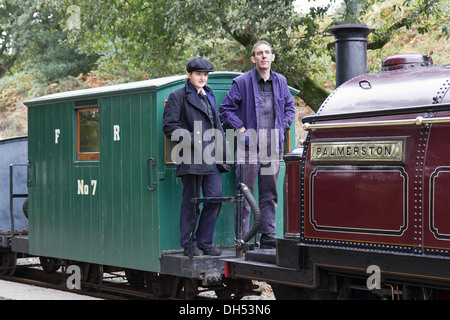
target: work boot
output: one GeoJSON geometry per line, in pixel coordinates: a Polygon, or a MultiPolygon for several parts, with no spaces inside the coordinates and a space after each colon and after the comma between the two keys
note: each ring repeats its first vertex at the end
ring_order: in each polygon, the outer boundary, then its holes
{"type": "Polygon", "coordinates": [[[209,247],[207,248],[201,248],[201,249],[205,255],[217,256],[221,255],[222,251],[221,249],[214,247],[209,247]]]}
{"type": "MultiPolygon", "coordinates": [[[[197,247],[194,246],[193,249],[193,256],[203,256],[203,252],[197,247]]],[[[189,248],[185,248],[184,250],[184,254],[185,256],[189,256],[189,248]]]]}
{"type": "Polygon", "coordinates": [[[260,248],[263,249],[269,249],[276,248],[276,235],[272,233],[266,233],[268,234],[262,233],[260,239],[260,248]]]}

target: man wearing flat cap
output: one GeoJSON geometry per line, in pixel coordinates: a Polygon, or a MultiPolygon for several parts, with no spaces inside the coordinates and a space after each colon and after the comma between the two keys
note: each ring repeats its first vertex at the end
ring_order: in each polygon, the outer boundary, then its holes
{"type": "Polygon", "coordinates": [[[206,84],[209,73],[213,71],[213,64],[205,59],[198,57],[190,59],[186,64],[187,78],[185,86],[170,94],[165,106],[163,116],[163,133],[172,140],[189,147],[180,149],[181,154],[174,156],[177,167],[177,176],[181,177],[183,188],[180,216],[180,243],[184,250],[184,255],[189,255],[189,234],[193,232],[193,249],[191,253],[195,256],[208,255],[221,255],[221,250],[213,245],[213,236],[216,220],[221,208],[221,203],[204,203],[201,214],[197,203],[195,207],[195,223],[192,224],[193,205],[191,201],[193,197],[199,197],[201,188],[204,197],[222,197],[221,173],[230,170],[224,161],[214,161],[218,154],[223,154],[218,150],[213,148],[213,154],[208,157],[204,155],[205,148],[215,141],[226,141],[216,105],[215,97],[212,91],[206,84]],[[208,130],[215,133],[210,140],[203,134],[208,130]],[[197,224],[197,230],[191,230],[191,225],[195,227],[197,224]]]}

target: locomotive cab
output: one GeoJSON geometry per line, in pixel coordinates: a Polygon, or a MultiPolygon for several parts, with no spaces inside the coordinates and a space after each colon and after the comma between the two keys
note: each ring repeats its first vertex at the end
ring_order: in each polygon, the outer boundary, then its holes
{"type": "MultiPolygon", "coordinates": [[[[308,133],[303,145],[286,155],[286,187],[284,236],[277,241],[276,258],[272,266],[259,264],[260,279],[270,282],[278,298],[350,297],[352,291],[377,296],[394,293],[407,299],[415,297],[426,288],[441,288],[432,292],[436,295],[450,289],[450,221],[448,189],[450,185],[450,153],[448,137],[450,133],[450,69],[448,65],[434,66],[430,57],[422,54],[400,54],[384,59],[381,72],[357,76],[340,85],[326,100],[316,114],[303,118],[303,127],[308,133]]],[[[244,276],[249,272],[249,266],[235,261],[229,264],[232,274],[244,276]]]]}

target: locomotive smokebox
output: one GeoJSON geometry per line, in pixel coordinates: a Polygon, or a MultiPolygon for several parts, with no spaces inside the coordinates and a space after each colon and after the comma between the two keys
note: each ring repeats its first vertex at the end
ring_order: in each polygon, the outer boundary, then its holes
{"type": "Polygon", "coordinates": [[[336,54],[336,87],[340,86],[341,84],[354,77],[363,74],[367,73],[367,61],[366,57],[367,47],[367,37],[374,29],[366,25],[356,24],[345,24],[343,25],[339,25],[329,28],[329,31],[335,36],[336,54]]]}

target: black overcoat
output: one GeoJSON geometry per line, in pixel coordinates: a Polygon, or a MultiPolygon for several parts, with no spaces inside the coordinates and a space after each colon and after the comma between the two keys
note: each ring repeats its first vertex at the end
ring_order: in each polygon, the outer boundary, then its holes
{"type": "MultiPolygon", "coordinates": [[[[207,146],[210,151],[212,141],[207,139],[209,136],[204,136],[205,132],[213,127],[205,107],[197,93],[193,91],[187,80],[185,86],[175,91],[170,94],[164,108],[163,117],[163,132],[169,139],[177,141],[179,140],[178,144],[183,143],[183,148],[178,148],[182,150],[187,147],[186,141],[189,141],[190,151],[191,156],[189,161],[176,161],[177,167],[177,176],[180,176],[189,174],[202,175],[214,173],[216,165],[222,172],[229,171],[229,165],[224,162],[225,157],[229,151],[226,146],[226,138],[220,121],[215,99],[212,107],[215,109],[214,116],[214,125],[217,130],[215,132],[221,135],[222,139],[217,139],[217,141],[222,141],[222,153],[224,157],[215,163],[211,163],[203,154],[207,146]],[[180,132],[187,134],[180,139],[180,132]],[[175,131],[176,139],[171,138],[175,131]],[[184,129],[177,132],[176,129],[184,129]]],[[[205,87],[205,90],[213,91],[209,87],[205,87]]],[[[184,155],[180,152],[180,157],[184,155]]]]}

